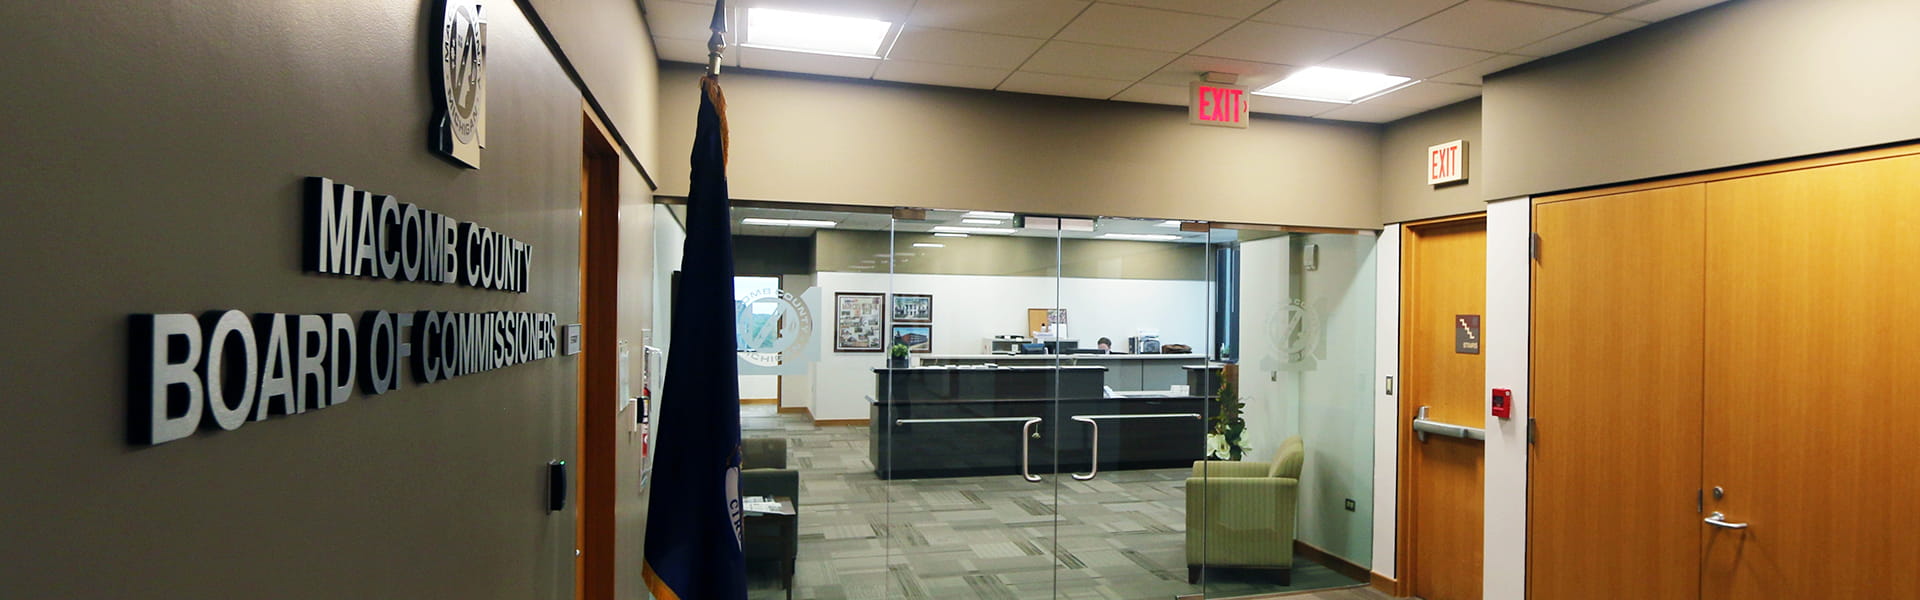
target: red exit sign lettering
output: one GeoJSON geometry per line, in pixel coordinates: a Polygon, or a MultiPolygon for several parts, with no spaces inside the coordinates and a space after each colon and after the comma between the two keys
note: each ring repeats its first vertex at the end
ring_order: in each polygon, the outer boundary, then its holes
{"type": "Polygon", "coordinates": [[[1437,145],[1428,148],[1428,185],[1438,185],[1466,180],[1466,158],[1465,142],[1461,139],[1437,145]]]}
{"type": "Polygon", "coordinates": [[[1189,124],[1225,127],[1247,128],[1249,112],[1247,90],[1241,87],[1201,82],[1193,82],[1190,87],[1189,102],[1189,124]]]}

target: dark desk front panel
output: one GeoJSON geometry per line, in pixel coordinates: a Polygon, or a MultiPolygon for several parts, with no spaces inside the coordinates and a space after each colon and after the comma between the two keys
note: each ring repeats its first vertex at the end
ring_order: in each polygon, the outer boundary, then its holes
{"type": "Polygon", "coordinates": [[[1169,398],[1070,398],[1059,400],[1031,400],[874,403],[871,407],[871,454],[879,479],[989,475],[1021,475],[1021,444],[1028,445],[1028,470],[1035,475],[1054,475],[1057,455],[1060,473],[1087,473],[1093,462],[1093,425],[1072,418],[1083,415],[1099,423],[1099,459],[1101,471],[1184,467],[1203,457],[1205,422],[1187,415],[1209,415],[1209,401],[1198,397],[1169,398]],[[975,419],[1000,418],[1009,420],[993,422],[959,422],[899,423],[917,419],[975,419]],[[1023,437],[1023,419],[1043,419],[1028,431],[1038,437],[1023,437]]]}

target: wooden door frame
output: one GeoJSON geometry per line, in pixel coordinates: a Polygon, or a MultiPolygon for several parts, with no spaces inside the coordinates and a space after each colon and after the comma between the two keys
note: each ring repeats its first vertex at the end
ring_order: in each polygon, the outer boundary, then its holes
{"type": "Polygon", "coordinates": [[[1397,449],[1396,497],[1395,570],[1392,586],[1394,597],[1406,597],[1413,593],[1414,576],[1418,568],[1412,552],[1413,535],[1415,519],[1412,468],[1416,440],[1407,422],[1418,408],[1408,406],[1406,364],[1410,349],[1412,325],[1409,321],[1413,312],[1409,308],[1413,298],[1418,231],[1478,221],[1484,227],[1489,213],[1483,211],[1473,213],[1402,223],[1401,233],[1399,286],[1400,292],[1399,314],[1397,318],[1399,353],[1397,365],[1395,434],[1397,449]]]}
{"type": "Polygon", "coordinates": [[[576,436],[575,532],[576,536],[575,595],[576,600],[609,600],[614,597],[617,575],[616,547],[617,431],[617,406],[613,401],[618,375],[617,324],[619,229],[619,176],[621,156],[611,134],[583,100],[580,259],[582,354],[579,361],[576,436]]]}

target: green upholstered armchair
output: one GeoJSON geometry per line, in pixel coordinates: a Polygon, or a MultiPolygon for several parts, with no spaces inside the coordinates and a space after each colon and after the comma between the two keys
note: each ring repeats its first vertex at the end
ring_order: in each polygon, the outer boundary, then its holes
{"type": "Polygon", "coordinates": [[[1305,456],[1302,439],[1295,435],[1282,443],[1271,463],[1211,461],[1195,461],[1191,477],[1186,480],[1186,547],[1190,583],[1198,583],[1201,566],[1278,570],[1283,585],[1291,582],[1298,487],[1305,456]]]}

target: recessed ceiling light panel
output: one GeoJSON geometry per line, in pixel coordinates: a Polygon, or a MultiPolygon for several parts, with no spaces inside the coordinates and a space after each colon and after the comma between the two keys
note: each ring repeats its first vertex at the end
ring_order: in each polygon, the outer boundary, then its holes
{"type": "Polygon", "coordinates": [[[777,226],[792,227],[834,228],[838,223],[834,221],[799,219],[787,219],[752,217],[747,217],[740,220],[743,225],[777,226]]]}
{"type": "Polygon", "coordinates": [[[871,58],[878,58],[882,46],[893,25],[889,22],[872,19],[836,16],[754,7],[747,10],[743,45],[768,49],[871,58]]]}
{"type": "Polygon", "coordinates": [[[1181,239],[1179,235],[1163,234],[1140,234],[1118,233],[1108,233],[1098,236],[1103,239],[1133,240],[1136,241],[1175,241],[1181,239]]]}
{"type": "Polygon", "coordinates": [[[1417,82],[1409,78],[1384,74],[1320,67],[1311,67],[1297,72],[1278,82],[1254,92],[1263,95],[1322,102],[1349,104],[1361,102],[1417,82]]]}
{"type": "Polygon", "coordinates": [[[996,235],[1009,235],[1014,233],[1018,230],[1010,228],[997,228],[962,226],[937,226],[932,229],[935,233],[985,234],[996,235]]]}

